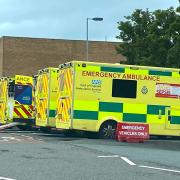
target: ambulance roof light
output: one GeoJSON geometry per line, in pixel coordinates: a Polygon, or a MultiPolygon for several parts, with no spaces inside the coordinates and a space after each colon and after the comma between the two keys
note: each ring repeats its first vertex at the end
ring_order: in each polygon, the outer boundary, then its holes
{"type": "Polygon", "coordinates": [[[130,69],[135,70],[139,70],[139,67],[130,67],[130,69]]]}
{"type": "Polygon", "coordinates": [[[59,68],[63,68],[64,66],[65,65],[61,64],[60,63],[59,68]]]}
{"type": "Polygon", "coordinates": [[[86,67],[86,64],[84,63],[83,62],[82,67],[86,67]]]}

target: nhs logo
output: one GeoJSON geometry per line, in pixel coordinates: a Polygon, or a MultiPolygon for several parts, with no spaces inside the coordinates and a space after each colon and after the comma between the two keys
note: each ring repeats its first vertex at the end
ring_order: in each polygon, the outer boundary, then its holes
{"type": "Polygon", "coordinates": [[[92,80],[92,85],[101,85],[102,81],[100,80],[92,80]]]}

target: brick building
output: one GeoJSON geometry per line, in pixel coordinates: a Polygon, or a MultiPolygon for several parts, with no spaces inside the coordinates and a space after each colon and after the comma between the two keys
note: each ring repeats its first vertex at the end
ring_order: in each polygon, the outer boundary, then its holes
{"type": "MultiPolygon", "coordinates": [[[[59,64],[72,60],[86,60],[86,41],[78,40],[72,40],[50,39],[29,38],[19,37],[9,37],[5,36],[0,39],[0,76],[8,76],[16,74],[21,74],[28,75],[37,74],[37,71],[46,67],[58,67],[59,64]]],[[[116,53],[115,47],[119,44],[115,42],[89,41],[89,60],[97,62],[110,62],[115,63],[119,62],[124,59],[121,55],[116,53]]]]}

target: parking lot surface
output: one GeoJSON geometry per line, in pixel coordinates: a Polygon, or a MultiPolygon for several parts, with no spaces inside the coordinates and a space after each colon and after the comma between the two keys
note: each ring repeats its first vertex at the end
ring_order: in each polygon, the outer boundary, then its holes
{"type": "Polygon", "coordinates": [[[118,142],[111,140],[80,138],[69,138],[57,133],[53,133],[45,134],[38,131],[29,131],[7,130],[0,133],[0,180],[33,180],[59,180],[57,179],[68,180],[74,179],[81,180],[112,180],[116,179],[127,180],[175,180],[180,178],[180,140],[174,139],[153,139],[143,143],[132,143],[118,142]]]}

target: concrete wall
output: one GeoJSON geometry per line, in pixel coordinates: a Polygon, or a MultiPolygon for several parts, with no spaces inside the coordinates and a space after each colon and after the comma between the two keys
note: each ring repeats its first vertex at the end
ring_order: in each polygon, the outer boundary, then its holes
{"type": "MultiPolygon", "coordinates": [[[[74,40],[68,40],[46,39],[31,38],[13,37],[2,37],[3,41],[4,50],[3,51],[3,75],[8,76],[16,74],[21,74],[28,75],[37,74],[37,71],[46,67],[58,67],[59,64],[72,60],[86,60],[86,41],[74,40]]],[[[118,43],[110,42],[103,42],[89,41],[89,60],[99,62],[120,62],[123,58],[122,56],[116,53],[115,47],[118,43]]]]}

